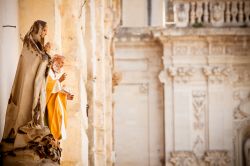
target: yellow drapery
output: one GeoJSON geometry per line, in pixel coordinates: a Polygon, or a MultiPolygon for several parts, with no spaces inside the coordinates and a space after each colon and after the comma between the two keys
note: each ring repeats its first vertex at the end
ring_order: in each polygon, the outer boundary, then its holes
{"type": "Polygon", "coordinates": [[[58,140],[62,138],[62,127],[66,127],[67,123],[67,117],[66,108],[67,100],[67,96],[65,93],[61,92],[59,92],[53,93],[53,89],[55,85],[58,80],[54,80],[49,76],[48,76],[46,89],[47,97],[46,95],[47,105],[48,125],[52,134],[54,137],[54,138],[58,140]],[[64,125],[66,126],[61,126],[64,125]]]}

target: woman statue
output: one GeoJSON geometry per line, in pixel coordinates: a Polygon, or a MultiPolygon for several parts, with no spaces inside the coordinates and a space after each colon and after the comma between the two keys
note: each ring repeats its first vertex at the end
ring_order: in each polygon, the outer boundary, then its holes
{"type": "Polygon", "coordinates": [[[3,138],[3,142],[10,142],[14,143],[14,148],[26,146],[28,142],[29,142],[40,137],[41,138],[46,135],[50,133],[48,128],[44,124],[45,120],[44,115],[46,104],[46,84],[47,71],[49,67],[50,56],[46,52],[50,50],[50,45],[44,46],[44,39],[47,34],[47,23],[38,19],[34,23],[27,34],[25,36],[23,44],[23,48],[20,57],[16,73],[14,82],[8,104],[7,108],[4,131],[3,138]]]}

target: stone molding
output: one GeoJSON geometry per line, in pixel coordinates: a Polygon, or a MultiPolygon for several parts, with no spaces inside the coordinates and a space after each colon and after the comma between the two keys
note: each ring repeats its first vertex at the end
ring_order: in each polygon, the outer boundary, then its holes
{"type": "Polygon", "coordinates": [[[165,65],[165,69],[158,75],[162,83],[163,82],[167,80],[167,78],[174,78],[175,83],[186,83],[192,81],[194,77],[199,77],[199,79],[203,79],[200,77],[206,78],[210,83],[215,84],[222,84],[224,83],[233,85],[242,84],[250,84],[250,73],[248,67],[241,68],[236,66],[234,67],[226,65],[219,65],[203,66],[195,67],[183,66],[171,66],[165,65]]]}

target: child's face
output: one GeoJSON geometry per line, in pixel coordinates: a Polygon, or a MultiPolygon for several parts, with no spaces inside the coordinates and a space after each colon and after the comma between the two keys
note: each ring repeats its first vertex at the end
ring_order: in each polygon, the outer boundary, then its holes
{"type": "Polygon", "coordinates": [[[64,61],[61,59],[57,59],[59,60],[55,60],[52,65],[52,68],[54,72],[59,73],[64,64],[64,61]]]}

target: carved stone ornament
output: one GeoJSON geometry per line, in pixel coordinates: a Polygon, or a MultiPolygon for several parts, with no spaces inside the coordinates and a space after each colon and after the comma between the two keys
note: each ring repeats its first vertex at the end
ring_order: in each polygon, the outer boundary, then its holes
{"type": "Polygon", "coordinates": [[[204,91],[196,91],[194,92],[193,93],[193,101],[194,113],[194,117],[195,121],[194,122],[194,128],[197,129],[203,129],[204,127],[204,117],[205,109],[206,99],[205,101],[206,95],[204,91]]]}
{"type": "Polygon", "coordinates": [[[122,73],[118,71],[114,71],[116,72],[113,72],[112,77],[112,85],[115,86],[116,86],[121,82],[122,78],[122,73]]]}
{"type": "Polygon", "coordinates": [[[230,160],[231,161],[227,151],[220,150],[222,151],[216,150],[218,151],[209,151],[205,152],[204,161],[208,163],[209,165],[210,166],[228,166],[230,164],[230,160]]]}
{"type": "Polygon", "coordinates": [[[197,157],[201,156],[204,152],[204,142],[203,138],[199,135],[198,135],[195,140],[193,144],[192,150],[193,150],[197,157]]]}
{"type": "Polygon", "coordinates": [[[189,151],[177,151],[175,152],[171,152],[171,155],[170,162],[173,163],[174,166],[197,166],[199,165],[198,162],[197,158],[193,152],[189,151]]]}
{"type": "Polygon", "coordinates": [[[243,70],[237,70],[236,75],[235,81],[233,82],[240,84],[249,83],[250,81],[250,75],[249,68],[247,68],[243,70]]]}
{"type": "Polygon", "coordinates": [[[236,98],[237,97],[240,101],[239,105],[235,108],[234,113],[234,119],[237,120],[243,120],[247,118],[250,118],[250,93],[246,94],[248,95],[243,97],[242,96],[239,91],[234,94],[234,98],[236,98]]]}
{"type": "Polygon", "coordinates": [[[161,83],[166,83],[167,79],[167,75],[166,70],[162,70],[159,75],[160,76],[158,76],[161,83]]]}
{"type": "Polygon", "coordinates": [[[203,69],[204,74],[208,77],[208,80],[212,83],[223,83],[221,82],[225,81],[229,80],[230,75],[232,75],[232,68],[230,67],[224,67],[218,66],[214,67],[209,66],[205,67],[203,69]]]}
{"type": "Polygon", "coordinates": [[[177,83],[181,82],[186,83],[189,81],[190,81],[191,77],[194,75],[195,71],[195,69],[191,67],[169,67],[168,69],[168,73],[171,77],[175,78],[174,79],[177,83]]]}
{"type": "Polygon", "coordinates": [[[213,26],[222,26],[224,23],[224,16],[225,6],[225,2],[221,1],[217,2],[219,1],[213,1],[215,2],[211,2],[210,7],[211,17],[210,15],[211,22],[213,26]]]}
{"type": "Polygon", "coordinates": [[[176,26],[177,27],[187,27],[189,23],[189,16],[190,4],[187,2],[176,2],[174,5],[174,18],[176,26]]]}
{"type": "Polygon", "coordinates": [[[148,91],[148,85],[144,83],[145,84],[141,84],[139,87],[139,92],[143,94],[146,94],[148,91]]]}

